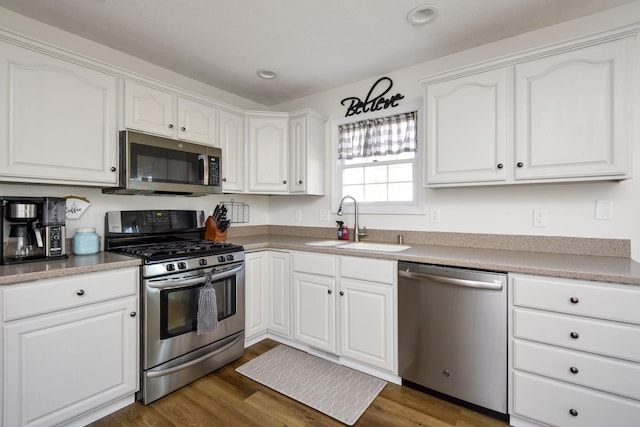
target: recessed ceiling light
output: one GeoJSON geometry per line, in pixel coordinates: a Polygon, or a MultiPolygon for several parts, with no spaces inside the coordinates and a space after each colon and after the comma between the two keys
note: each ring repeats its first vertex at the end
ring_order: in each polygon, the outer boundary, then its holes
{"type": "Polygon", "coordinates": [[[416,7],[409,12],[407,16],[407,20],[410,24],[415,25],[423,25],[435,19],[439,11],[434,6],[426,5],[421,5],[416,7]]]}
{"type": "Polygon", "coordinates": [[[260,69],[256,72],[258,76],[264,79],[273,79],[277,77],[278,75],[275,70],[263,68],[265,69],[260,69]]]}

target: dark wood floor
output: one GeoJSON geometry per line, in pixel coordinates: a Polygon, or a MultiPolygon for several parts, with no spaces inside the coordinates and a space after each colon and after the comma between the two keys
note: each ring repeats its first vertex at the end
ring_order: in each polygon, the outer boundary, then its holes
{"type": "MultiPolygon", "coordinates": [[[[297,426],[343,426],[345,425],[292,399],[278,393],[235,372],[236,368],[279,344],[275,341],[265,340],[248,348],[242,358],[161,399],[146,406],[137,402],[92,424],[93,427],[128,426],[297,426]]],[[[412,389],[388,383],[355,425],[360,426],[373,426],[488,427],[507,427],[505,423],[412,389]]]]}

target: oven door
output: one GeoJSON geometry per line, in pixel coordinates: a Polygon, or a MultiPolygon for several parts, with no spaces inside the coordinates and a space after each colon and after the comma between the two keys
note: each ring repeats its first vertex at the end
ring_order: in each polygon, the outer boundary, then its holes
{"type": "Polygon", "coordinates": [[[142,353],[142,368],[146,370],[244,330],[245,309],[244,304],[244,262],[214,268],[214,274],[211,282],[216,294],[218,314],[218,330],[213,333],[197,335],[196,330],[197,313],[199,294],[205,283],[206,276],[211,268],[144,280],[144,300],[143,307],[144,311],[142,353]]]}

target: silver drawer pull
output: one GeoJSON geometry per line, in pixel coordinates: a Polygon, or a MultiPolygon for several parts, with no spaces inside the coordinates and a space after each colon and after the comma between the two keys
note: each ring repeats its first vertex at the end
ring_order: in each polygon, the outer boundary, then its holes
{"type": "Polygon", "coordinates": [[[570,409],[569,414],[575,417],[579,416],[578,415],[578,411],[574,409],[570,409]]]}
{"type": "Polygon", "coordinates": [[[574,339],[578,339],[579,338],[579,334],[576,332],[571,332],[570,335],[570,337],[574,339]]]}
{"type": "Polygon", "coordinates": [[[576,297],[572,297],[571,296],[570,301],[573,304],[577,304],[579,301],[580,300],[576,297]]]}
{"type": "Polygon", "coordinates": [[[569,369],[572,374],[577,374],[579,372],[578,368],[571,366],[573,367],[569,367],[571,368],[569,369]]]}
{"type": "Polygon", "coordinates": [[[85,291],[82,289],[81,289],[76,292],[78,296],[80,296],[84,295],[85,291]]]}

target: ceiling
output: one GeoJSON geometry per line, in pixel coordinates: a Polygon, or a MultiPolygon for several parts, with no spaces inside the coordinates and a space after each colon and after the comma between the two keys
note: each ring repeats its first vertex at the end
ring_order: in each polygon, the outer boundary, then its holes
{"type": "Polygon", "coordinates": [[[624,4],[634,0],[305,0],[0,0],[0,6],[140,58],[218,88],[269,106],[364,79],[380,76],[395,70],[466,49],[624,4]],[[421,4],[429,4],[437,9],[436,19],[423,26],[410,25],[406,18],[409,11],[421,4]],[[274,69],[278,74],[278,78],[266,80],[257,76],[256,71],[261,68],[274,69]]]}

